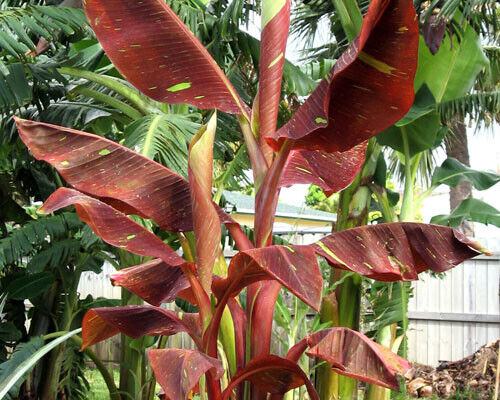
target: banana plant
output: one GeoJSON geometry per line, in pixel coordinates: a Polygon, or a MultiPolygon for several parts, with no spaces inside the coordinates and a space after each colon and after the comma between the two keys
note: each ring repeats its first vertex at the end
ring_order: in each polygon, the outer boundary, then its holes
{"type": "Polygon", "coordinates": [[[414,280],[425,270],[441,272],[483,252],[481,246],[449,227],[412,223],[392,223],[358,227],[336,232],[308,246],[272,245],[273,220],[280,188],[298,183],[315,183],[333,193],[344,188],[356,177],[364,160],[366,141],[402,118],[413,104],[413,79],[417,66],[418,28],[411,0],[372,1],[362,24],[361,31],[327,75],[286,124],[276,129],[291,0],[267,0],[263,1],[259,91],[251,108],[245,103],[211,56],[171,9],[162,0],[87,0],[84,5],[89,21],[109,59],[130,83],[157,102],[184,103],[203,109],[217,109],[190,142],[188,157],[188,179],[124,146],[95,135],[63,127],[21,119],[16,120],[21,138],[36,158],[52,164],[72,188],[62,187],[51,195],[38,212],[48,214],[72,205],[80,216],[105,242],[152,260],[117,272],[112,279],[150,304],[146,305],[95,308],[87,312],[82,323],[82,349],[119,333],[135,338],[187,332],[197,349],[150,349],[149,360],[167,399],[184,400],[197,391],[203,399],[268,399],[280,399],[290,390],[304,385],[311,399],[320,398],[314,386],[297,362],[303,354],[329,362],[338,374],[398,390],[399,377],[411,367],[407,361],[352,329],[341,327],[324,329],[305,336],[283,355],[270,354],[274,305],[282,286],[314,309],[319,311],[323,287],[317,256],[322,257],[333,267],[385,282],[414,280]],[[255,235],[252,243],[240,225],[212,201],[213,147],[219,112],[237,115],[253,170],[256,194],[255,235]],[[161,229],[177,233],[183,249],[182,258],[162,240],[127,215],[153,219],[161,229]],[[222,224],[227,228],[239,250],[228,266],[224,263],[220,242],[222,224]],[[197,313],[174,313],[158,306],[179,297],[199,307],[197,313]],[[241,292],[246,290],[246,302],[239,301],[241,292]]]}

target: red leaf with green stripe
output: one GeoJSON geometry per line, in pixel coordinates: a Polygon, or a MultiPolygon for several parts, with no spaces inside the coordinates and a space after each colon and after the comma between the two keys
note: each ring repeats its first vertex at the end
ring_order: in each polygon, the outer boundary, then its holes
{"type": "Polygon", "coordinates": [[[311,245],[315,252],[325,258],[334,267],[353,271],[367,277],[381,281],[418,280],[418,274],[429,269],[439,273],[446,271],[466,260],[486,251],[478,244],[470,240],[462,234],[452,228],[436,225],[417,223],[386,223],[381,224],[354,228],[332,234],[311,245]]]}
{"type": "Polygon", "coordinates": [[[245,368],[238,370],[225,390],[222,395],[223,400],[229,399],[235,387],[244,381],[249,381],[262,391],[274,394],[283,394],[290,390],[301,386],[306,385],[309,395],[312,400],[319,400],[319,396],[307,376],[295,362],[273,355],[266,355],[251,360],[245,368]]]}
{"type": "MultiPolygon", "coordinates": [[[[67,182],[78,190],[99,198],[119,210],[128,214],[135,214],[153,219],[165,230],[174,231],[193,231],[193,225],[189,184],[186,179],[158,163],[110,140],[84,132],[59,126],[16,118],[20,136],[35,158],[46,161],[55,167],[67,182]]],[[[223,223],[236,223],[219,208],[216,208],[223,223]]]]}
{"type": "Polygon", "coordinates": [[[412,105],[414,95],[413,80],[417,65],[418,40],[419,36],[417,18],[411,1],[404,0],[375,0],[370,3],[368,12],[364,19],[360,34],[339,59],[328,75],[300,108],[288,123],[267,141],[277,150],[285,139],[294,139],[294,147],[312,150],[320,149],[328,152],[345,151],[386,129],[403,117],[412,105]]]}
{"type": "Polygon", "coordinates": [[[322,188],[326,195],[328,196],[345,188],[352,182],[359,172],[364,162],[366,149],[366,141],[345,152],[326,153],[321,151],[293,150],[288,158],[280,179],[279,187],[286,187],[296,184],[314,184],[322,188]]]}
{"type": "Polygon", "coordinates": [[[243,114],[246,107],[242,102],[230,82],[205,48],[163,0],[85,0],[84,5],[89,21],[98,39],[109,58],[124,77],[137,88],[150,97],[158,101],[169,103],[188,103],[204,109],[216,108],[234,114],[243,114]]]}
{"type": "Polygon", "coordinates": [[[196,261],[199,280],[206,292],[210,292],[214,263],[221,251],[220,247],[221,233],[220,221],[212,201],[212,184],[213,148],[216,128],[217,114],[215,112],[207,125],[202,127],[192,140],[190,146],[188,164],[189,180],[191,191],[191,200],[193,212],[193,220],[196,250],[196,261]]]}
{"type": "Polygon", "coordinates": [[[153,305],[158,306],[162,303],[172,302],[183,290],[190,288],[189,282],[181,267],[171,267],[160,259],[155,259],[145,263],[135,266],[119,270],[111,275],[110,278],[113,284],[125,288],[144,300],[153,305]]]}
{"type": "Polygon", "coordinates": [[[312,347],[305,353],[311,357],[316,357],[331,363],[334,371],[340,374],[354,378],[358,380],[371,383],[393,389],[398,391],[398,380],[397,375],[404,375],[411,367],[410,363],[386,348],[376,343],[361,333],[344,327],[333,328],[313,334],[307,339],[308,345],[312,347]]]}
{"type": "Polygon", "coordinates": [[[182,319],[173,312],[157,307],[145,305],[141,306],[106,307],[91,309],[85,313],[82,323],[82,349],[83,349],[115,335],[121,333],[133,338],[139,338],[146,335],[154,336],[159,335],[173,335],[180,332],[186,332],[192,337],[195,342],[199,343],[199,323],[198,314],[182,314],[182,319]]]}
{"type": "MultiPolygon", "coordinates": [[[[290,19],[290,0],[263,0],[262,7],[261,37],[260,56],[260,75],[258,96],[259,100],[259,122],[258,120],[260,143],[264,149],[268,148],[264,138],[269,136],[275,134],[281,93],[281,86],[290,19]]],[[[272,149],[266,151],[268,162],[272,160],[272,149]]]]}
{"type": "Polygon", "coordinates": [[[154,349],[149,351],[149,359],[157,380],[169,400],[186,400],[198,383],[202,375],[208,372],[212,373],[215,379],[220,379],[224,373],[224,369],[221,361],[195,350],[173,349],[154,349]]]}
{"type": "Polygon", "coordinates": [[[243,251],[233,257],[229,266],[227,279],[213,281],[213,292],[221,299],[224,295],[235,296],[245,287],[255,282],[272,279],[276,280],[305,302],[318,311],[320,305],[323,281],[317,260],[313,250],[310,246],[271,246],[243,251]]]}
{"type": "Polygon", "coordinates": [[[100,201],[90,197],[73,189],[65,188],[60,188],[51,195],[39,210],[39,213],[51,213],[67,206],[74,205],[80,219],[89,225],[98,236],[108,243],[136,254],[160,258],[167,264],[173,266],[183,265],[185,261],[160,239],[143,227],[112,207],[100,201]]]}

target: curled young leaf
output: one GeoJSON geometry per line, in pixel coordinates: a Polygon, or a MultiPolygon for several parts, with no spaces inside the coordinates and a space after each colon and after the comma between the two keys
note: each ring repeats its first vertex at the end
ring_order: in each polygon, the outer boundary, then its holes
{"type": "Polygon", "coordinates": [[[319,400],[319,396],[306,375],[298,365],[297,363],[274,355],[266,355],[251,360],[246,367],[236,372],[228,386],[221,396],[223,400],[229,399],[234,388],[241,382],[247,380],[264,392],[275,394],[283,394],[292,389],[305,385],[312,400],[319,400]]]}
{"type": "Polygon", "coordinates": [[[142,299],[153,305],[158,306],[164,302],[166,303],[174,301],[181,291],[188,289],[190,287],[189,282],[181,267],[171,267],[160,259],[155,259],[145,263],[135,266],[119,270],[110,276],[113,285],[124,287],[142,299]]]}
{"type": "Polygon", "coordinates": [[[188,103],[204,109],[216,108],[229,113],[238,114],[246,114],[246,107],[227,78],[205,48],[165,2],[161,0],[86,0],[84,4],[89,21],[104,50],[117,69],[136,87],[148,96],[158,101],[169,103],[188,103]]]}
{"type": "Polygon", "coordinates": [[[353,271],[367,277],[382,281],[405,281],[418,279],[418,274],[429,269],[435,272],[441,273],[485,251],[479,244],[470,240],[458,231],[444,226],[418,223],[388,223],[359,227],[333,233],[311,245],[315,252],[325,258],[334,267],[353,271]]]}
{"type": "Polygon", "coordinates": [[[369,11],[364,18],[360,34],[342,55],[330,72],[287,124],[267,140],[274,149],[279,149],[285,140],[293,139],[295,148],[314,150],[323,150],[328,152],[345,151],[386,129],[404,116],[411,106],[414,94],[413,81],[417,65],[418,39],[418,23],[412,3],[406,0],[375,0],[370,3],[369,11]]]}
{"type": "Polygon", "coordinates": [[[192,209],[196,251],[196,261],[198,277],[207,294],[210,290],[214,263],[220,252],[221,227],[219,217],[212,200],[213,147],[216,129],[217,113],[214,113],[207,125],[203,126],[191,141],[189,153],[188,167],[192,209]]]}
{"type": "Polygon", "coordinates": [[[176,314],[170,311],[157,307],[144,305],[144,306],[105,307],[92,309],[86,312],[82,322],[82,349],[97,343],[117,334],[122,333],[133,338],[139,338],[145,335],[173,335],[180,332],[187,332],[193,339],[197,343],[199,343],[199,323],[197,314],[183,314],[182,319],[176,314]]]}
{"type": "Polygon", "coordinates": [[[311,357],[316,357],[331,363],[333,368],[337,373],[360,380],[396,390],[398,389],[398,380],[397,375],[404,375],[411,367],[410,363],[397,355],[390,350],[376,343],[361,333],[344,327],[332,328],[312,334],[306,339],[310,347],[306,354],[311,357]]]}
{"type": "Polygon", "coordinates": [[[173,349],[154,349],[149,351],[149,358],[157,380],[169,400],[186,400],[199,381],[202,375],[208,372],[213,373],[215,379],[220,379],[224,373],[224,369],[220,360],[210,357],[205,354],[195,350],[173,349]]]}

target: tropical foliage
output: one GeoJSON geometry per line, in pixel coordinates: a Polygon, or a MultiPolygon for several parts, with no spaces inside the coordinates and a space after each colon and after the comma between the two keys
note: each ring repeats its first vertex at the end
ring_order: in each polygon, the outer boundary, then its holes
{"type": "Polygon", "coordinates": [[[153,305],[94,308],[84,315],[82,336],[83,348],[121,332],[134,338],[187,332],[196,344],[197,350],[155,349],[149,352],[151,364],[167,398],[184,399],[196,390],[212,399],[229,398],[235,389],[237,398],[278,398],[291,389],[304,385],[312,399],[319,395],[297,362],[302,354],[328,361],[339,374],[397,390],[398,376],[409,368],[408,362],[350,328],[329,328],[306,336],[289,350],[285,358],[269,354],[274,304],[282,285],[315,310],[320,308],[323,284],[316,256],[321,256],[334,268],[350,271],[382,281],[413,280],[424,270],[442,272],[482,251],[480,247],[449,227],[400,222],[360,227],[336,232],[309,246],[273,245],[271,241],[275,207],[280,187],[306,182],[315,183],[332,193],[348,186],[362,168],[367,140],[389,127],[406,115],[413,102],[413,78],[417,69],[418,31],[415,12],[410,1],[371,2],[358,37],[351,31],[347,36],[352,42],[309,98],[282,127],[276,131],[290,9],[290,1],[263,1],[260,55],[260,84],[252,109],[248,106],[214,60],[174,12],[162,1],[150,0],[144,2],[91,0],[84,3],[90,24],[117,70],[142,92],[158,102],[185,103],[204,109],[215,109],[236,115],[244,138],[256,184],[255,242],[251,242],[237,223],[212,201],[213,150],[219,113],[213,112],[191,140],[187,159],[188,179],[144,156],[106,138],[68,128],[17,118],[20,136],[36,158],[52,164],[73,188],[61,187],[50,196],[39,212],[48,214],[73,204],[80,218],[108,244],[154,260],[121,271],[113,277],[115,283],[127,288],[153,305]],[[182,258],[158,236],[126,215],[153,219],[163,231],[177,232],[183,251],[182,258]],[[225,225],[240,251],[226,267],[220,251],[221,223],[225,225]],[[200,312],[177,314],[158,307],[159,303],[180,297],[197,306],[200,312]],[[238,301],[240,292],[246,289],[246,303],[238,301]]]}

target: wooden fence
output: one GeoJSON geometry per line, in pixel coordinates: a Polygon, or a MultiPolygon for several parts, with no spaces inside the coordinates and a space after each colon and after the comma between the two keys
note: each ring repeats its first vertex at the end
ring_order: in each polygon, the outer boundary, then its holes
{"type": "Polygon", "coordinates": [[[498,255],[491,257],[485,257],[481,256],[465,262],[446,273],[442,279],[436,278],[428,274],[422,274],[421,279],[413,284],[414,291],[409,303],[410,328],[408,333],[409,353],[410,360],[429,365],[437,365],[440,360],[457,360],[471,354],[483,345],[497,340],[500,336],[500,257],[498,255]]]}
{"type": "MultiPolygon", "coordinates": [[[[429,274],[422,274],[421,279],[413,284],[413,296],[410,300],[409,307],[410,328],[408,333],[409,360],[430,365],[437,365],[440,360],[456,360],[471,354],[481,346],[492,342],[500,337],[500,255],[492,257],[478,257],[468,261],[446,273],[442,278],[434,277],[429,274]]],[[[83,274],[79,288],[80,296],[84,297],[90,294],[95,297],[120,298],[120,288],[114,287],[109,283],[109,275],[115,270],[107,263],[100,275],[88,271],[83,274]]],[[[103,360],[118,361],[119,348],[118,339],[114,338],[98,345],[94,349],[103,360]]],[[[191,348],[191,340],[187,335],[179,334],[169,338],[169,347],[178,347],[191,348]]],[[[310,233],[293,239],[298,244],[307,244],[319,239],[318,234],[310,233]]]]}

